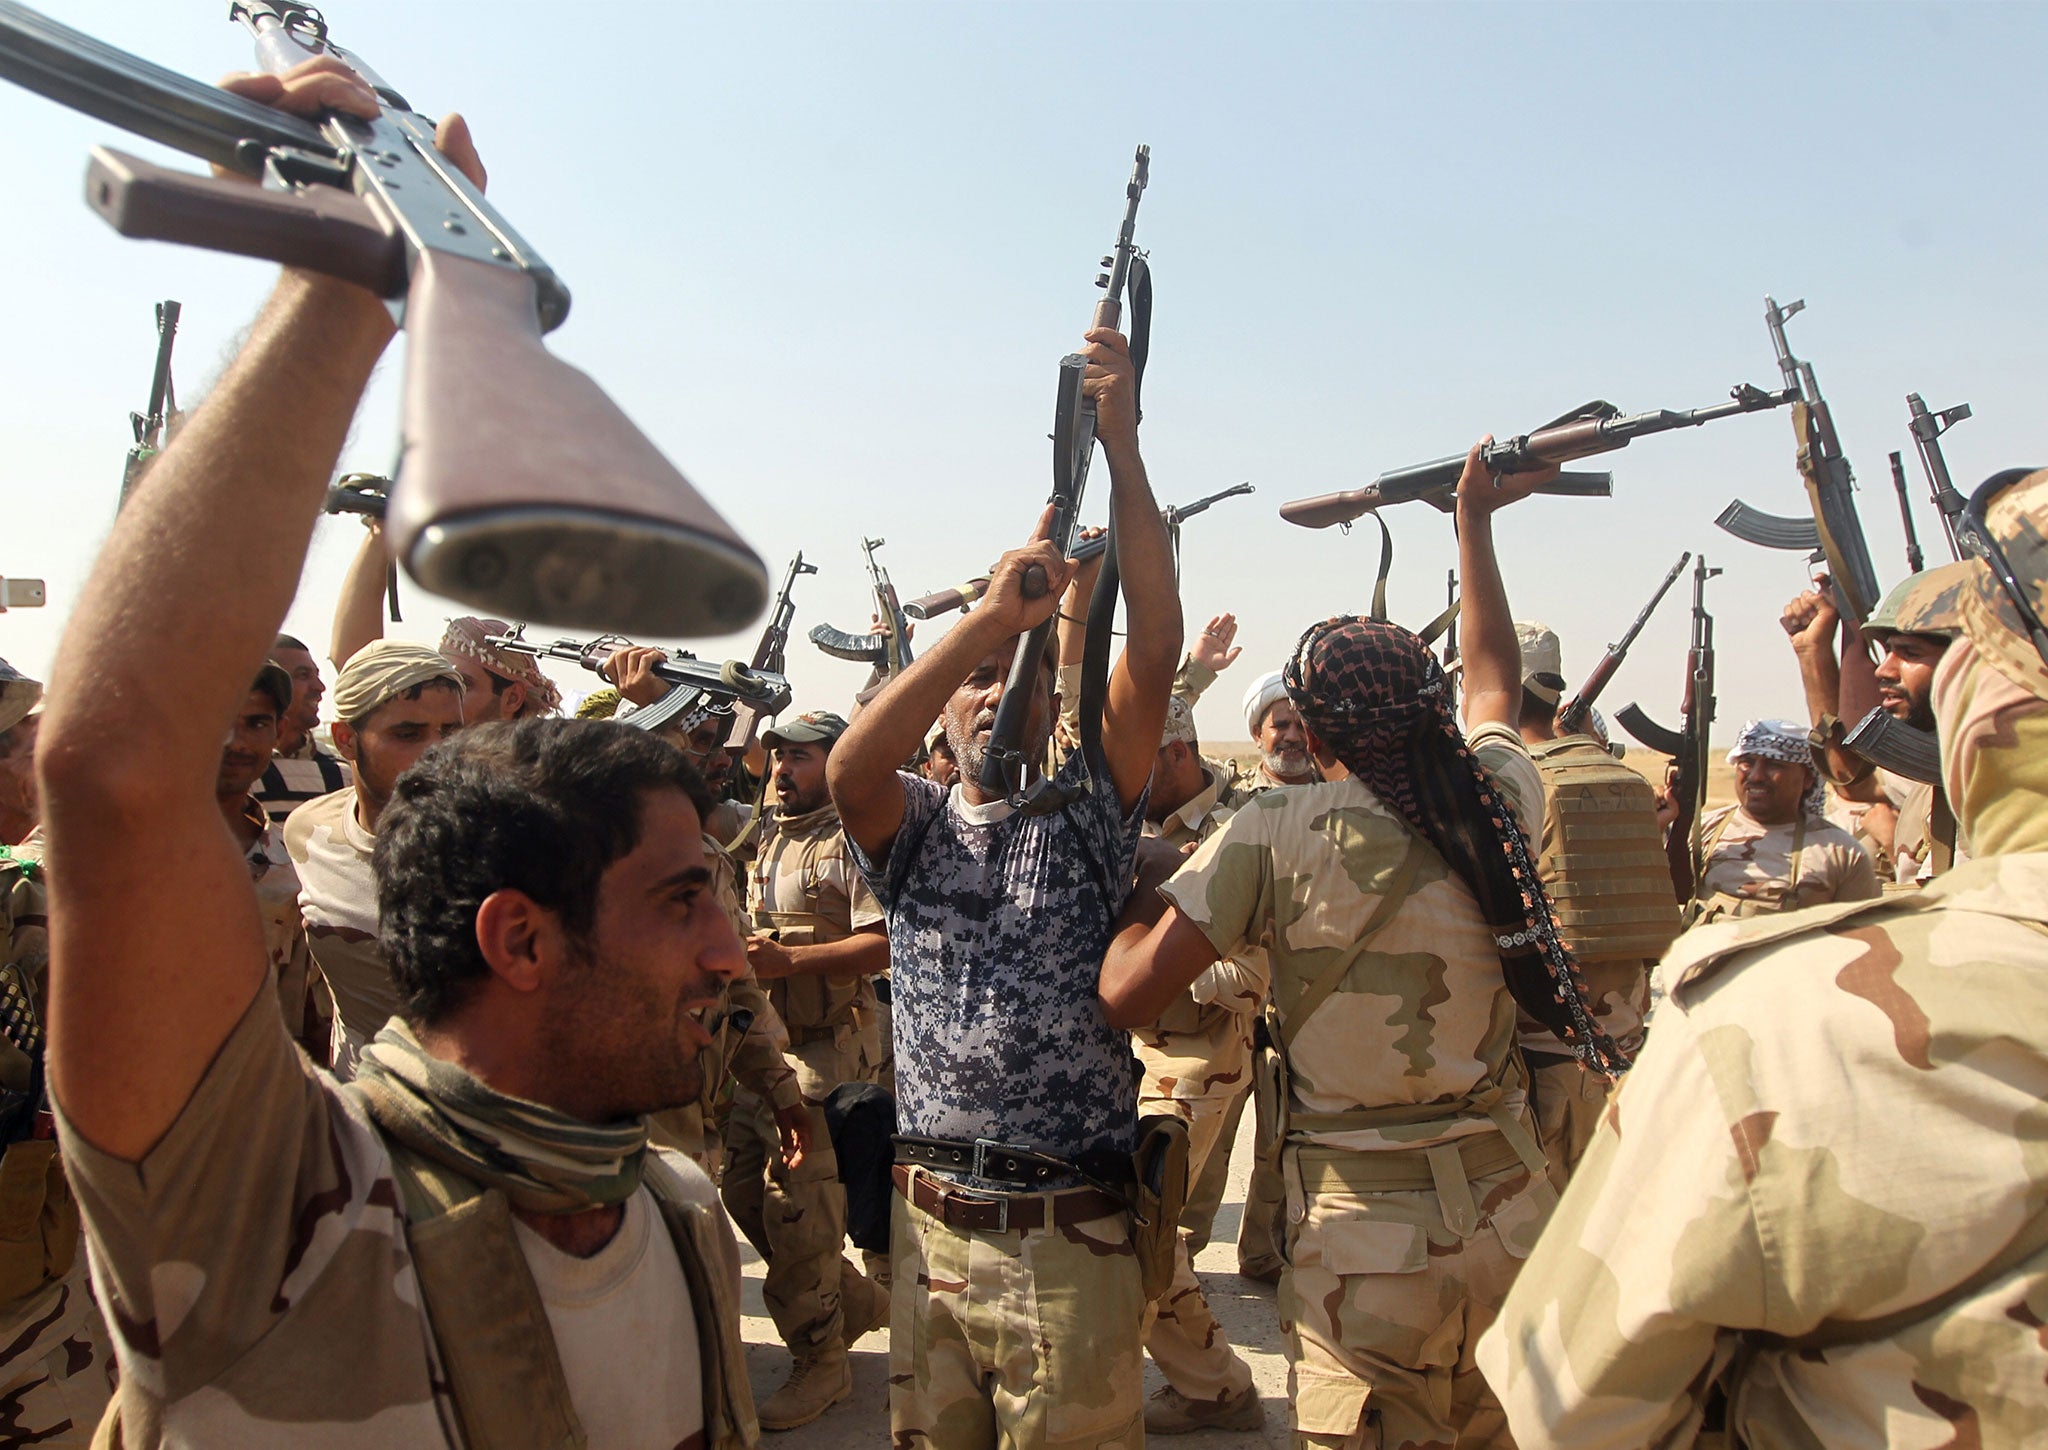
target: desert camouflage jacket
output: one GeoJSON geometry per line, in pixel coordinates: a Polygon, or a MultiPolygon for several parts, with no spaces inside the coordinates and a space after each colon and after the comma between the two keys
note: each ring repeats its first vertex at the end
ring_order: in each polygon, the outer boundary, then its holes
{"type": "Polygon", "coordinates": [[[1680,939],[1658,972],[1667,993],[1648,1040],[1478,1356],[1524,1450],[1695,1444],[1714,1380],[1726,1386],[1728,1443],[1755,1446],[2014,1446],[2039,1443],[2048,1409],[2048,1055],[2048,854],[1993,857],[1959,867],[1919,893],[1699,929],[1680,939]]]}

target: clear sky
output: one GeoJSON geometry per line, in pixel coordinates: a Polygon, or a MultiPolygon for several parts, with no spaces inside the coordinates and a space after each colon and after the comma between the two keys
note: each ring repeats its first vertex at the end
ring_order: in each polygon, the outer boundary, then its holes
{"type": "MultiPolygon", "coordinates": [[[[858,631],[869,611],[857,539],[872,533],[906,598],[974,573],[1029,530],[1046,492],[1054,369],[1088,320],[1095,260],[1112,240],[1135,142],[1154,148],[1138,233],[1156,268],[1158,303],[1143,445],[1162,503],[1252,480],[1259,490],[1188,525],[1184,575],[1189,635],[1214,611],[1238,612],[1248,653],[1197,715],[1207,738],[1243,738],[1238,696],[1316,617],[1367,607],[1378,533],[1306,533],[1279,520],[1276,505],[1539,424],[1595,396],[1632,410],[1716,403],[1736,381],[1777,385],[1761,298],[1808,299],[1790,334],[1834,406],[1882,581],[1905,570],[1885,453],[1905,449],[1929,562],[1948,557],[1905,430],[1905,393],[1977,410],[1947,441],[1959,485],[2042,457],[2045,198],[2034,163],[2048,8],[2037,5],[610,5],[331,0],[332,31],[424,110],[470,116],[500,205],[576,294],[555,351],[590,371],[751,540],[776,576],[798,546],[825,571],[801,582],[791,665],[799,705],[842,708],[863,674],[801,640],[819,620],[858,631]]],[[[40,672],[113,513],[131,411],[146,401],[157,299],[181,299],[180,396],[200,398],[270,283],[267,265],[116,237],[80,200],[87,147],[104,143],[196,168],[102,124],[0,84],[6,344],[0,355],[1,574],[47,578],[51,606],[0,618],[0,654],[40,672]]],[[[1803,709],[1777,610],[1803,583],[1803,561],[1736,542],[1711,524],[1730,497],[1791,514],[1803,500],[1785,412],[1645,440],[1597,465],[1616,473],[1613,501],[1534,500],[1503,516],[1501,554],[1514,609],[1561,630],[1568,674],[1582,677],[1684,548],[1728,569],[1709,593],[1721,629],[1721,740],[1746,716],[1803,709]]],[[[50,14],[176,69],[208,79],[251,62],[224,0],[48,0],[50,14]]],[[[1453,547],[1447,517],[1418,505],[1395,511],[1394,617],[1417,626],[1438,611],[1453,547]]],[[[1686,625],[1677,590],[1605,699],[1676,717],[1686,625]]],[[[347,519],[323,521],[288,627],[324,651],[335,587],[360,533],[347,519]]],[[[372,390],[341,467],[386,472],[396,455],[397,349],[372,390]]],[[[406,586],[404,635],[433,639],[453,606],[406,586]]],[[[753,633],[688,644],[706,655],[750,653],[753,633]]]]}

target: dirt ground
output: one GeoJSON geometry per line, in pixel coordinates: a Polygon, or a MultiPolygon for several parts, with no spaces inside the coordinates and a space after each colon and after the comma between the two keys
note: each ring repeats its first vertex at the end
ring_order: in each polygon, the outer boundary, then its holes
{"type": "MultiPolygon", "coordinates": [[[[1212,1242],[1196,1260],[1213,1312],[1251,1369],[1267,1415],[1265,1429],[1259,1433],[1205,1432],[1176,1437],[1172,1443],[1195,1450],[1245,1450],[1262,1445],[1278,1450],[1289,1444],[1285,1361],[1273,1287],[1237,1277],[1235,1243],[1251,1153],[1253,1126],[1250,1113],[1245,1114],[1223,1205],[1216,1218],[1212,1242]]],[[[763,1436],[764,1450],[891,1450],[887,1409],[888,1331],[885,1327],[866,1336],[852,1349],[854,1395],[819,1419],[796,1430],[763,1436]]],[[[741,1239],[744,1268],[743,1330],[750,1374],[757,1404],[773,1392],[786,1376],[789,1360],[767,1316],[761,1296],[762,1262],[741,1239]]],[[[1148,1359],[1145,1387],[1147,1397],[1163,1382],[1148,1359]]]]}

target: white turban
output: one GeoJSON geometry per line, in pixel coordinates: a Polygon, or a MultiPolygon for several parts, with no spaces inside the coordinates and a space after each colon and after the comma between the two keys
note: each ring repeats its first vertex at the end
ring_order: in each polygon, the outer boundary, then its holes
{"type": "Polygon", "coordinates": [[[1254,681],[1246,693],[1243,702],[1247,728],[1251,736],[1256,739],[1263,718],[1271,706],[1287,697],[1280,671],[1275,671],[1254,681]]]}

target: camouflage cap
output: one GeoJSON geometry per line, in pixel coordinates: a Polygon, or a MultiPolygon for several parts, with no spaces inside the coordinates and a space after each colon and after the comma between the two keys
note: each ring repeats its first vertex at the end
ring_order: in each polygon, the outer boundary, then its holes
{"type": "Polygon", "coordinates": [[[1562,674],[1561,643],[1556,633],[1538,621],[1516,622],[1515,628],[1521,655],[1523,688],[1546,703],[1555,704],[1560,701],[1566,684],[1562,674]]]}
{"type": "Polygon", "coordinates": [[[0,658],[0,732],[13,729],[40,703],[43,693],[43,683],[27,678],[4,660],[0,658]]]}
{"type": "Polygon", "coordinates": [[[1191,705],[1183,695],[1175,694],[1170,696],[1160,744],[1161,749],[1172,743],[1179,742],[1192,747],[1198,743],[1198,736],[1191,705]]]}
{"type": "Polygon", "coordinates": [[[1971,577],[1973,566],[1968,560],[1943,565],[1908,576],[1884,595],[1860,629],[1864,636],[1882,644],[1893,633],[1919,634],[1952,639],[1962,628],[1957,608],[1959,592],[1971,577]]]}
{"type": "Polygon", "coordinates": [[[779,723],[761,735],[762,743],[771,749],[779,745],[810,743],[834,743],[849,727],[849,722],[837,713],[826,711],[811,711],[799,715],[786,724],[779,723]]]}

